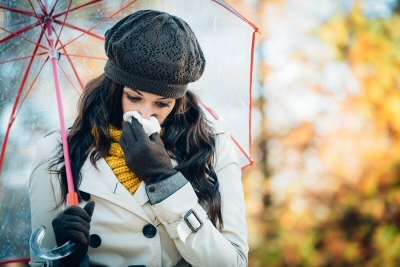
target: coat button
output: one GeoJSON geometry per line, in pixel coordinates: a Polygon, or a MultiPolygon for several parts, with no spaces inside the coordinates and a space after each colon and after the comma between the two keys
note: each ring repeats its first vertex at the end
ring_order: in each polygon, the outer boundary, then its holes
{"type": "Polygon", "coordinates": [[[148,224],[144,226],[143,230],[143,234],[148,238],[153,238],[156,234],[157,230],[156,227],[151,224],[148,224]]]}
{"type": "Polygon", "coordinates": [[[155,187],[154,186],[150,186],[149,189],[150,192],[154,192],[155,191],[155,187]]]}
{"type": "Polygon", "coordinates": [[[90,194],[82,191],[79,191],[81,198],[85,201],[89,201],[91,197],[90,194]]]}
{"type": "Polygon", "coordinates": [[[91,234],[93,235],[90,235],[89,245],[93,248],[96,248],[100,246],[101,244],[101,240],[100,236],[96,234],[91,234]]]}

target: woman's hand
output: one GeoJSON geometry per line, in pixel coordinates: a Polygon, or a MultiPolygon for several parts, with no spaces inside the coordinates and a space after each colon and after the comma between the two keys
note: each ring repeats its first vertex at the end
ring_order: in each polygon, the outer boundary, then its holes
{"type": "Polygon", "coordinates": [[[85,256],[87,253],[89,245],[89,233],[91,217],[92,216],[95,204],[92,200],[85,205],[83,209],[78,206],[70,206],[65,210],[59,213],[57,217],[52,221],[53,228],[57,245],[60,246],[64,244],[68,241],[79,244],[76,250],[71,254],[66,257],[59,260],[62,265],[67,266],[78,266],[80,262],[85,256]]]}
{"type": "Polygon", "coordinates": [[[120,143],[125,155],[126,164],[135,174],[147,184],[154,183],[175,174],[177,171],[172,166],[170,157],[166,151],[158,133],[154,133],[149,136],[146,135],[141,124],[134,118],[132,118],[131,123],[127,122],[124,124],[120,143]]]}

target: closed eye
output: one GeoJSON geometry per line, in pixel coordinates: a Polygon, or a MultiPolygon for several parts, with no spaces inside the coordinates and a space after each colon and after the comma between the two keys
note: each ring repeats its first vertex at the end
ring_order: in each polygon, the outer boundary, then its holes
{"type": "Polygon", "coordinates": [[[139,101],[142,99],[139,97],[133,96],[129,94],[127,94],[127,97],[130,101],[135,102],[139,101]]]}
{"type": "Polygon", "coordinates": [[[157,105],[161,108],[170,107],[170,103],[167,103],[158,101],[157,103],[156,101],[157,105]]]}
{"type": "Polygon", "coordinates": [[[170,107],[170,103],[166,102],[162,102],[158,101],[159,102],[156,102],[159,107],[161,108],[165,108],[170,107]]]}

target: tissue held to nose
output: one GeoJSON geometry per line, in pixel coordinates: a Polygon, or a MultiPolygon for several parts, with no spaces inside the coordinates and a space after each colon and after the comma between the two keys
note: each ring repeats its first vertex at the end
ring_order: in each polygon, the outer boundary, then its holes
{"type": "Polygon", "coordinates": [[[139,123],[143,126],[145,133],[149,136],[155,132],[160,133],[161,127],[157,119],[153,116],[150,117],[149,120],[142,118],[138,111],[129,111],[123,114],[123,119],[126,121],[130,122],[132,118],[133,117],[137,119],[139,123]]]}

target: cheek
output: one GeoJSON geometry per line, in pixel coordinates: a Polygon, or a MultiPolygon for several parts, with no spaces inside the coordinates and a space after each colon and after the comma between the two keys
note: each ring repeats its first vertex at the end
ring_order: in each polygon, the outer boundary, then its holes
{"type": "Polygon", "coordinates": [[[125,98],[123,96],[122,101],[122,107],[123,113],[125,113],[127,109],[127,103],[125,98]]]}
{"type": "Polygon", "coordinates": [[[132,111],[134,108],[134,103],[129,100],[130,99],[123,98],[122,101],[122,107],[123,113],[130,111],[132,111]]]}
{"type": "Polygon", "coordinates": [[[172,107],[168,109],[162,112],[164,113],[160,114],[159,119],[160,124],[163,123],[170,113],[172,112],[173,108],[174,107],[172,107]]]}

